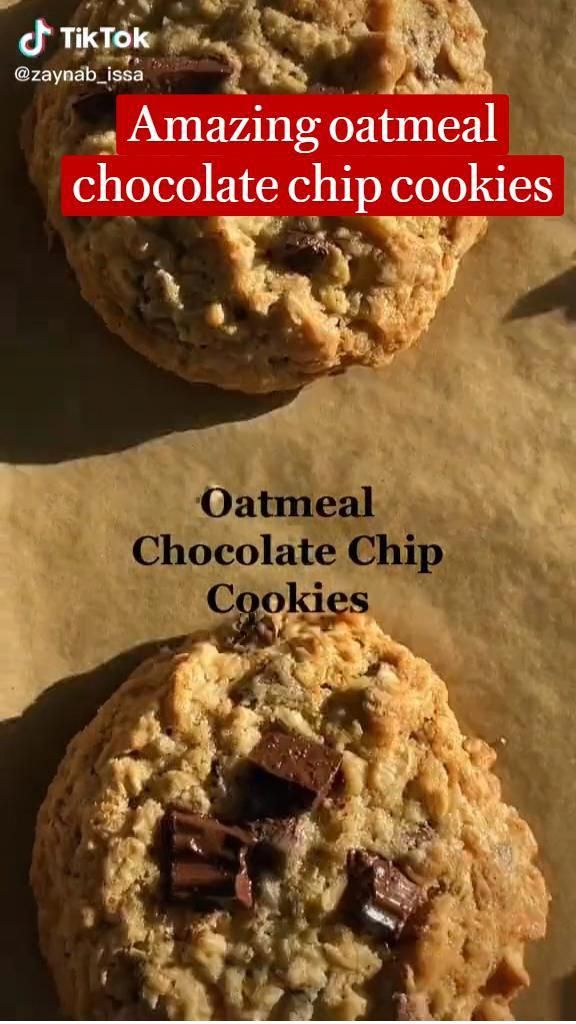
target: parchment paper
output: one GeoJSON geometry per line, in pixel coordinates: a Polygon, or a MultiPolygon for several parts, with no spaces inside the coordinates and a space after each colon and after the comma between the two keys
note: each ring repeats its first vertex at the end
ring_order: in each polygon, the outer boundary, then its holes
{"type": "MultiPolygon", "coordinates": [[[[391,633],[431,661],[450,685],[453,703],[466,729],[501,744],[500,771],[507,795],[531,822],[540,840],[543,863],[554,898],[548,940],[530,956],[534,988],[518,1005],[518,1017],[573,1019],[576,1007],[575,767],[574,622],[575,517],[574,513],[576,301],[574,189],[576,82],[576,8],[572,0],[476,0],[490,32],[489,59],[499,89],[512,94],[513,151],[561,153],[569,159],[568,214],[563,220],[494,220],[487,240],[465,260],[454,289],[423,344],[381,374],[361,370],[319,383],[294,398],[255,400],[188,386],[157,371],[111,337],[81,299],[59,249],[48,254],[39,207],[26,181],[15,133],[29,91],[13,80],[18,39],[38,15],[66,25],[71,7],[45,0],[9,5],[0,0],[2,160],[1,430],[5,581],[0,735],[2,820],[0,875],[2,881],[0,1010],[3,1019],[59,1019],[51,988],[37,954],[27,874],[35,811],[68,739],[142,656],[142,645],[206,624],[205,590],[222,577],[263,591],[294,576],[284,570],[142,569],[131,560],[133,538],[143,533],[171,532],[186,541],[253,540],[271,522],[202,520],[195,500],[207,483],[219,483],[236,493],[348,493],[373,484],[378,515],[370,529],[442,544],[446,561],[432,576],[418,576],[410,568],[354,570],[344,564],[323,574],[327,589],[371,590],[371,609],[391,633]]],[[[301,533],[342,546],[363,524],[336,520],[304,524],[276,522],[277,540],[295,539],[301,533]]],[[[304,585],[319,577],[312,568],[299,574],[304,585]]]]}

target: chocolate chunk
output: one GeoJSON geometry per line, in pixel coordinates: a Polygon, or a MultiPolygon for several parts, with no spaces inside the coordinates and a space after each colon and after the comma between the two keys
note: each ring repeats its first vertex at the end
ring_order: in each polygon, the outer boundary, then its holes
{"type": "Polygon", "coordinates": [[[308,94],[345,94],[344,88],[338,86],[334,86],[318,83],[308,88],[308,94]]]}
{"type": "Polygon", "coordinates": [[[177,56],[162,56],[143,59],[136,58],[132,63],[132,67],[141,69],[145,77],[145,83],[135,83],[130,91],[137,92],[152,88],[162,92],[189,94],[213,93],[230,77],[234,69],[224,56],[218,54],[197,57],[177,56]]]}
{"type": "Polygon", "coordinates": [[[249,756],[251,762],[261,777],[262,784],[274,797],[274,803],[284,803],[285,815],[278,815],[278,807],[272,817],[290,817],[292,808],[303,810],[310,806],[314,807],[327,795],[334,782],[342,761],[342,755],[335,750],[296,734],[277,731],[271,731],[264,734],[249,756]],[[273,785],[276,780],[280,785],[273,785]]]}
{"type": "Polygon", "coordinates": [[[251,884],[246,867],[246,850],[253,842],[253,837],[248,831],[237,827],[224,825],[216,820],[176,808],[170,808],[165,814],[162,824],[163,847],[166,885],[168,898],[180,902],[184,901],[200,905],[225,903],[236,900],[248,907],[252,904],[251,884]]]}
{"type": "Polygon", "coordinates": [[[196,898],[200,901],[227,901],[235,898],[235,873],[206,862],[187,859],[177,859],[170,863],[170,893],[173,900],[180,901],[190,901],[196,898]]]}
{"type": "Polygon", "coordinates": [[[350,911],[359,925],[379,936],[387,942],[393,942],[399,939],[408,920],[416,909],[422,898],[422,890],[405,876],[392,862],[362,850],[356,850],[349,853],[348,864],[349,885],[345,899],[350,911]]]}
{"type": "Polygon", "coordinates": [[[238,873],[203,861],[185,860],[177,860],[171,863],[170,882],[170,894],[173,901],[180,902],[194,902],[199,906],[226,903],[236,900],[248,908],[252,906],[252,885],[246,869],[244,854],[240,855],[241,864],[238,873]]]}
{"type": "Polygon", "coordinates": [[[275,251],[276,258],[292,271],[303,274],[309,274],[319,269],[330,252],[330,244],[325,240],[314,234],[289,230],[285,235],[275,251]]]}
{"type": "Polygon", "coordinates": [[[89,124],[95,124],[115,117],[116,98],[117,90],[101,88],[83,94],[73,101],[73,108],[76,114],[89,124]]]}
{"type": "Polygon", "coordinates": [[[188,853],[200,858],[208,860],[212,858],[229,861],[234,861],[240,848],[251,844],[252,838],[248,831],[234,826],[223,825],[217,820],[174,808],[167,811],[164,828],[168,834],[167,838],[174,853],[183,854],[188,853]]]}
{"type": "Polygon", "coordinates": [[[243,780],[242,793],[242,803],[239,816],[252,827],[263,820],[274,820],[283,821],[295,815],[299,815],[310,809],[313,799],[309,792],[296,785],[291,785],[284,780],[266,773],[255,764],[248,764],[243,780]]]}
{"type": "Polygon", "coordinates": [[[177,56],[143,58],[133,58],[129,66],[134,70],[141,70],[144,76],[144,81],[125,82],[108,88],[104,85],[86,92],[73,100],[73,108],[76,114],[88,123],[94,124],[115,118],[117,96],[121,94],[137,94],[154,92],[165,93],[196,94],[214,93],[233,72],[233,67],[223,56],[216,55],[196,58],[177,56]]]}

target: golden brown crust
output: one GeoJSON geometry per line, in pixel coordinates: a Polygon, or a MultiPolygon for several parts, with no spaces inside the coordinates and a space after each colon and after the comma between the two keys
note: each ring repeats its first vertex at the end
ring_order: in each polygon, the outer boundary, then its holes
{"type": "Polygon", "coordinates": [[[534,862],[537,847],[528,826],[501,800],[499,783],[491,771],[496,755],[483,741],[464,739],[449,708],[445,686],[428,665],[391,640],[366,616],[277,616],[267,637],[235,639],[229,630],[192,637],[179,653],[164,652],[142,665],[69,748],[39,816],[32,871],[43,952],[52,968],[65,1012],[76,1019],[389,1019],[400,1009],[412,1019],[510,1019],[510,1001],[529,981],[523,962],[524,944],[544,935],[547,909],[546,886],[534,862]],[[157,843],[158,822],[169,804],[180,803],[197,813],[232,816],[245,797],[245,760],[271,725],[341,750],[344,793],[303,814],[299,844],[289,852],[283,872],[260,885],[252,911],[239,908],[208,914],[165,904],[157,843]],[[423,891],[422,912],[399,946],[390,949],[380,938],[353,927],[340,910],[349,852],[366,849],[396,863],[423,891]]]}
{"type": "MultiPolygon", "coordinates": [[[[452,283],[461,258],[486,230],[484,218],[393,217],[319,218],[115,218],[108,221],[65,219],[59,213],[59,157],[65,153],[113,153],[116,135],[109,124],[86,124],[74,109],[75,83],[42,86],[37,95],[25,145],[32,179],[46,204],[51,223],[60,233],[84,295],[115,333],[159,365],[189,379],[252,392],[296,388],[320,376],[357,364],[380,367],[422,335],[452,283]],[[281,257],[286,238],[295,230],[314,237],[327,252],[313,269],[286,266],[281,257]]],[[[132,0],[123,6],[125,21],[151,31],[152,54],[221,55],[234,70],[224,89],[233,92],[303,92],[317,83],[335,83],[346,91],[388,93],[487,92],[491,82],[484,68],[483,29],[467,0],[249,0],[242,4],[226,0],[199,3],[192,20],[178,1],[132,0]]],[[[119,11],[113,3],[104,0],[81,7],[78,23],[93,26],[119,21],[119,11]]],[[[97,50],[87,60],[93,67],[124,66],[129,58],[97,50]]],[[[64,50],[52,61],[55,68],[70,70],[88,57],[64,50]]]]}

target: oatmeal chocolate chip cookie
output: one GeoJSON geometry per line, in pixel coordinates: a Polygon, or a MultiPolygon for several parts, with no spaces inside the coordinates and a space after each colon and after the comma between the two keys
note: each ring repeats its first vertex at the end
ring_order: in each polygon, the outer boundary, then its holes
{"type": "Polygon", "coordinates": [[[226,630],[192,637],[176,654],[166,650],[142,665],[71,744],[40,813],[32,869],[43,951],[54,973],[65,1014],[80,1020],[254,1020],[511,1019],[509,1002],[529,981],[523,961],[525,943],[544,936],[548,898],[543,878],[534,863],[536,844],[526,823],[501,800],[499,783],[491,770],[496,755],[483,742],[464,738],[448,705],[446,687],[427,664],[390,639],[368,616],[275,616],[269,629],[226,630]]]}
{"type": "MultiPolygon", "coordinates": [[[[49,220],[60,233],[84,295],[114,331],[153,362],[188,379],[255,393],[297,388],[315,378],[355,365],[380,366],[422,334],[453,282],[460,259],[486,229],[482,217],[231,217],[64,219],[59,212],[59,162],[62,154],[115,153],[114,93],[73,82],[42,85],[25,125],[24,140],[31,176],[47,207],[49,220]]],[[[52,65],[69,71],[86,64],[98,70],[141,63],[149,89],[178,92],[271,93],[340,92],[393,93],[484,93],[491,87],[484,65],[483,29],[468,0],[194,0],[85,0],[76,17],[77,24],[94,29],[105,24],[148,31],[151,49],[131,55],[117,51],[60,51],[52,65]]]]}

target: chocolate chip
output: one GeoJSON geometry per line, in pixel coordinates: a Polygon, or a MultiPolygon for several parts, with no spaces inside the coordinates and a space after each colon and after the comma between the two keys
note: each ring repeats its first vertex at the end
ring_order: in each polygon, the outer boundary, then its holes
{"type": "Polygon", "coordinates": [[[183,900],[188,901],[198,897],[202,900],[206,898],[217,901],[234,899],[235,893],[235,873],[205,862],[185,859],[177,859],[170,864],[170,887],[171,897],[177,901],[183,900]]]}
{"type": "Polygon", "coordinates": [[[344,94],[345,92],[344,88],[338,86],[334,86],[318,83],[308,88],[308,94],[344,94]]]}
{"type": "Polygon", "coordinates": [[[276,258],[292,271],[303,274],[310,274],[319,269],[323,262],[330,253],[330,245],[325,239],[313,234],[294,231],[289,231],[284,236],[282,240],[274,251],[276,258]]]}
{"type": "Polygon", "coordinates": [[[81,119],[90,124],[95,124],[115,117],[116,90],[107,90],[105,87],[86,93],[76,98],[73,102],[73,107],[74,111],[81,119]]]}
{"type": "Polygon", "coordinates": [[[276,640],[278,636],[278,629],[272,617],[263,613],[249,613],[238,618],[234,624],[231,642],[234,649],[271,646],[276,640]]]}
{"type": "Polygon", "coordinates": [[[145,80],[121,83],[114,87],[108,88],[104,86],[86,92],[73,100],[73,108],[76,114],[87,123],[94,124],[115,118],[116,99],[119,94],[159,92],[164,93],[199,94],[214,93],[233,72],[233,66],[221,54],[195,58],[179,56],[140,58],[133,58],[130,63],[132,69],[142,71],[145,80]]]}
{"type": "Polygon", "coordinates": [[[351,851],[348,860],[348,872],[349,882],[345,900],[348,909],[358,924],[389,943],[397,941],[400,937],[408,920],[416,909],[422,898],[422,889],[412,882],[389,860],[361,850],[351,851]]]}
{"type": "Polygon", "coordinates": [[[315,806],[326,797],[334,782],[342,761],[342,755],[335,750],[297,734],[278,731],[270,731],[264,734],[249,756],[250,761],[257,771],[265,794],[269,791],[275,805],[274,817],[282,816],[289,817],[293,809],[301,810],[315,806]],[[281,814],[283,804],[285,813],[281,814]]]}
{"type": "Polygon", "coordinates": [[[190,94],[213,93],[233,74],[233,67],[224,56],[218,54],[197,57],[177,56],[162,56],[143,59],[135,58],[131,65],[144,71],[145,83],[135,83],[131,91],[138,92],[152,88],[162,92],[190,94]]]}
{"type": "Polygon", "coordinates": [[[247,906],[251,906],[252,900],[251,883],[246,870],[246,850],[253,842],[253,836],[245,829],[225,825],[216,820],[176,808],[171,808],[166,811],[162,824],[162,830],[165,876],[167,895],[170,900],[194,903],[200,906],[237,900],[247,906]]]}
{"type": "Polygon", "coordinates": [[[240,847],[250,845],[253,839],[248,831],[234,826],[225,825],[214,819],[173,808],[167,813],[165,828],[169,833],[169,839],[175,852],[192,854],[203,859],[214,857],[227,860],[233,859],[240,847]]]}

